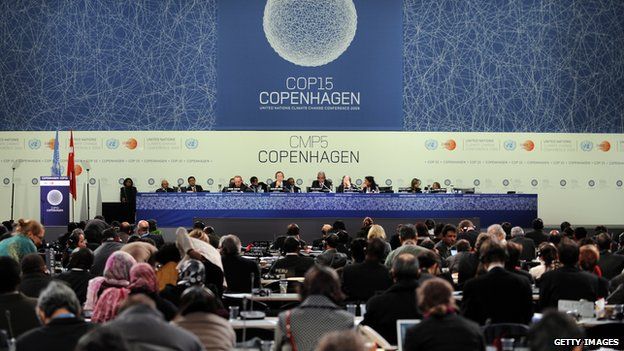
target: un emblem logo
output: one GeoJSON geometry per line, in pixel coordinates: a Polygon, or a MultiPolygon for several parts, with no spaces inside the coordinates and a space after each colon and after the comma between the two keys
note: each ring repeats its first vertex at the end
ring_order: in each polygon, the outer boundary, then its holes
{"type": "Polygon", "coordinates": [[[439,144],[437,140],[430,139],[426,141],[425,144],[426,149],[431,150],[435,150],[438,148],[439,144]]]}
{"type": "Polygon", "coordinates": [[[516,141],[512,140],[507,140],[504,142],[504,146],[505,150],[509,151],[513,151],[516,149],[517,145],[516,141]]]}
{"type": "Polygon", "coordinates": [[[593,148],[593,143],[590,141],[585,140],[587,141],[582,141],[580,144],[580,149],[583,151],[587,152],[592,150],[593,148]]]}
{"type": "Polygon", "coordinates": [[[107,148],[112,150],[117,149],[120,145],[120,143],[118,139],[113,138],[106,140],[106,146],[107,148]]]}
{"type": "Polygon", "coordinates": [[[185,147],[188,149],[195,149],[197,148],[199,143],[197,139],[193,138],[187,138],[185,142],[185,147]]]}
{"type": "Polygon", "coordinates": [[[40,148],[41,146],[41,141],[38,139],[32,139],[28,141],[28,145],[31,150],[36,150],[40,148]]]}

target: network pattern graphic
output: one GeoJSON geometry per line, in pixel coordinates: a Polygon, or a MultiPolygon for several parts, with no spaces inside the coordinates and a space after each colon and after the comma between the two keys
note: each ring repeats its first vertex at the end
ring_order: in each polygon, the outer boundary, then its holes
{"type": "MultiPolygon", "coordinates": [[[[624,133],[624,3],[618,0],[581,0],[559,1],[533,0],[509,1],[467,0],[404,0],[403,91],[404,123],[396,129],[425,131],[548,132],[597,132],[624,133]]],[[[218,130],[216,111],[217,71],[217,0],[116,1],[108,0],[82,2],[66,0],[31,2],[8,0],[0,3],[0,130],[53,130],[70,126],[78,130],[218,130]]]]}

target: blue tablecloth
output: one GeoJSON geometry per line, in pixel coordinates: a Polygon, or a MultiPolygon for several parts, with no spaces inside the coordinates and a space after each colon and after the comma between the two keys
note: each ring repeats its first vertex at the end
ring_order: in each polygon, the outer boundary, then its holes
{"type": "Polygon", "coordinates": [[[537,217],[538,199],[536,194],[345,194],[323,193],[266,193],[262,194],[250,193],[138,193],[137,198],[137,219],[156,219],[161,227],[191,226],[194,218],[252,218],[257,219],[280,218],[362,218],[368,216],[375,218],[468,218],[479,217],[482,226],[508,221],[515,225],[530,227],[532,220],[537,217]]]}

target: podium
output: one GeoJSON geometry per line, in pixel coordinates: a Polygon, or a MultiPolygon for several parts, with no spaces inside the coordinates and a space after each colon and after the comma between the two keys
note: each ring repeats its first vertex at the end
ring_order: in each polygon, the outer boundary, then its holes
{"type": "Polygon", "coordinates": [[[70,185],[70,181],[68,177],[42,176],[40,179],[40,213],[41,223],[45,226],[67,226],[69,222],[70,198],[69,189],[70,185]]]}

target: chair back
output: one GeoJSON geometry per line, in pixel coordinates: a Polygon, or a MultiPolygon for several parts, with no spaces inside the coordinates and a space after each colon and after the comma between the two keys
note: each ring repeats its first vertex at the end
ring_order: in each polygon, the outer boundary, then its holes
{"type": "Polygon", "coordinates": [[[486,345],[494,345],[500,349],[500,340],[504,338],[511,338],[515,339],[514,346],[527,346],[527,339],[529,328],[527,325],[514,323],[497,323],[487,325],[482,328],[486,343],[486,345]]]}

